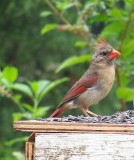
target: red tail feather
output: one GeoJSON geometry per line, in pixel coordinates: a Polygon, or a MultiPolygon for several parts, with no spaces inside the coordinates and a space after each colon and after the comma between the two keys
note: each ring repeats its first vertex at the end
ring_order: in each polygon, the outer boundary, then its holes
{"type": "Polygon", "coordinates": [[[66,110],[68,109],[64,106],[63,106],[59,108],[52,113],[49,118],[56,117],[58,117],[66,110]]]}

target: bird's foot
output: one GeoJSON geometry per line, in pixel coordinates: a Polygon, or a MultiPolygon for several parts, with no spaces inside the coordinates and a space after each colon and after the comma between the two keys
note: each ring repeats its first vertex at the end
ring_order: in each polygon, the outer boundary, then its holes
{"type": "Polygon", "coordinates": [[[86,112],[95,117],[99,116],[98,115],[88,110],[86,110],[86,112]]]}
{"type": "Polygon", "coordinates": [[[80,108],[82,112],[83,112],[86,117],[90,117],[86,112],[84,108],[80,107],[82,108],[80,108]]]}
{"type": "Polygon", "coordinates": [[[82,108],[80,108],[82,112],[83,112],[86,117],[91,117],[86,113],[88,113],[93,116],[95,117],[99,116],[98,115],[92,112],[87,109],[80,107],[82,108]]]}

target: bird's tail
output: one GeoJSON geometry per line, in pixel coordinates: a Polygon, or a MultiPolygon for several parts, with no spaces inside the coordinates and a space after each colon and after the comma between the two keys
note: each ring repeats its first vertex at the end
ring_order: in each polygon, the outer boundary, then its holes
{"type": "Polygon", "coordinates": [[[64,111],[68,110],[68,107],[62,106],[56,110],[51,114],[49,118],[55,117],[59,117],[64,111]]]}
{"type": "MultiPolygon", "coordinates": [[[[62,106],[60,107],[51,114],[49,118],[55,117],[59,117],[63,112],[69,109],[67,106],[62,106]]],[[[31,142],[35,141],[35,133],[37,132],[33,132],[28,139],[29,142],[31,142]]]]}

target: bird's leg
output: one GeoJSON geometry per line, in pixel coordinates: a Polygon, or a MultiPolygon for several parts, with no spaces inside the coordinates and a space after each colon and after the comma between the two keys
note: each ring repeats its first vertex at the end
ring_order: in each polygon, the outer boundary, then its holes
{"type": "Polygon", "coordinates": [[[84,108],[80,107],[81,111],[83,112],[86,117],[90,117],[89,116],[86,112],[84,108]]]}
{"type": "Polygon", "coordinates": [[[95,117],[99,116],[98,115],[92,112],[87,109],[84,111],[95,117]]]}

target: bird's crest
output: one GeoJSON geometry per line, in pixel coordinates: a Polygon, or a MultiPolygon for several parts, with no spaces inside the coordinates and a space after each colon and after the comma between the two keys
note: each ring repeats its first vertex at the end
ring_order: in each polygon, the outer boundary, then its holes
{"type": "Polygon", "coordinates": [[[95,46],[96,45],[94,48],[96,51],[101,50],[99,49],[108,45],[109,44],[105,41],[107,40],[104,40],[99,34],[98,38],[100,42],[100,43],[95,42],[95,46]]]}

